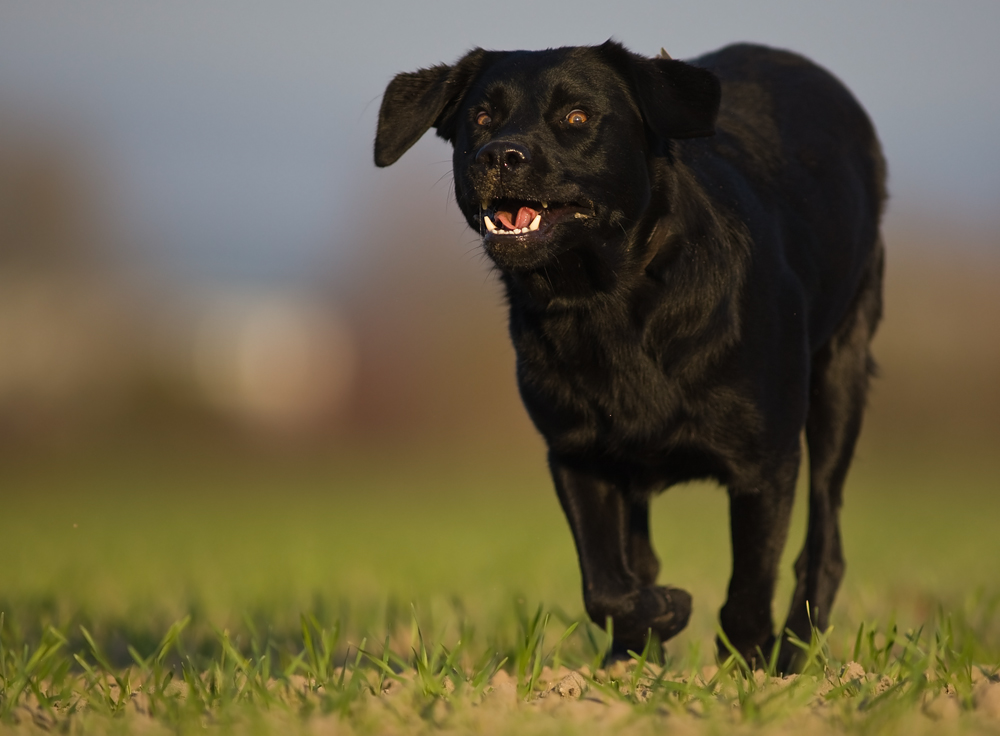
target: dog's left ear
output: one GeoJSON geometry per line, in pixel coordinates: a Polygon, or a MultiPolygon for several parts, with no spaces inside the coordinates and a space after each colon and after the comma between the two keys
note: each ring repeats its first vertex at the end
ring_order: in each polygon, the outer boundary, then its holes
{"type": "Polygon", "coordinates": [[[382,168],[395,162],[432,126],[436,127],[439,135],[452,142],[455,134],[455,113],[461,100],[481,68],[486,54],[482,49],[474,49],[453,66],[440,65],[410,73],[399,73],[388,85],[381,104],[374,150],[375,164],[382,168]]]}
{"type": "Polygon", "coordinates": [[[640,110],[649,129],[662,138],[693,138],[713,135],[721,97],[721,86],[717,77],[710,71],[679,61],[662,57],[650,59],[632,53],[616,42],[610,40],[598,48],[626,77],[632,84],[640,110]]]}

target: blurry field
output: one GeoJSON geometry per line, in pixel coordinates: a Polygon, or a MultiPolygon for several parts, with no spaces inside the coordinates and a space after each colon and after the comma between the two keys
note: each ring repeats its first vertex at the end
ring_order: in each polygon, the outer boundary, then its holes
{"type": "MultiPolygon", "coordinates": [[[[178,617],[192,606],[220,623],[251,608],[293,613],[321,598],[328,606],[342,600],[356,606],[460,597],[471,611],[492,611],[517,595],[580,614],[579,575],[570,534],[548,479],[541,447],[526,450],[511,463],[503,457],[411,451],[378,455],[371,451],[330,457],[287,458],[148,447],[59,458],[5,460],[0,528],[0,596],[11,604],[51,599],[63,616],[80,611],[99,617],[154,613],[178,617]]],[[[927,616],[937,600],[957,603],[974,590],[1000,592],[1000,495],[997,491],[999,463],[988,458],[869,455],[863,447],[849,480],[842,524],[849,569],[838,605],[838,618],[854,622],[894,611],[905,617],[927,616]]],[[[663,561],[662,579],[692,590],[697,605],[692,632],[701,637],[712,631],[729,573],[726,494],[716,486],[702,484],[673,488],[653,502],[654,541],[663,561]]],[[[800,497],[783,568],[783,594],[789,594],[791,562],[802,540],[805,506],[800,497]]]]}
{"type": "MultiPolygon", "coordinates": [[[[135,607],[173,612],[191,600],[214,616],[233,614],[248,606],[303,606],[316,597],[378,600],[390,594],[403,599],[458,595],[482,602],[515,592],[578,609],[578,574],[570,536],[546,473],[543,452],[511,464],[500,458],[452,459],[436,454],[426,461],[417,454],[297,460],[162,452],[144,448],[123,459],[110,454],[36,462],[6,460],[4,513],[0,525],[0,586],[8,600],[52,597],[95,613],[120,615],[135,607]]],[[[844,514],[844,533],[850,568],[842,604],[861,604],[870,589],[896,596],[945,595],[1000,583],[1000,549],[993,543],[1000,519],[997,467],[984,458],[972,462],[860,457],[851,477],[844,514]]],[[[724,492],[708,484],[671,489],[654,503],[654,532],[667,578],[711,598],[698,608],[711,617],[728,576],[727,506],[724,492]]],[[[803,531],[800,522],[790,535],[789,560],[803,531]]]]}
{"type": "MultiPolygon", "coordinates": [[[[0,524],[0,610],[4,611],[7,642],[38,642],[46,625],[53,625],[83,648],[79,624],[94,632],[117,668],[131,664],[128,643],[147,655],[174,621],[191,614],[191,646],[212,647],[203,640],[212,629],[244,631],[247,615],[280,641],[299,637],[302,613],[342,626],[341,647],[410,630],[414,610],[429,640],[455,643],[460,625],[475,627],[481,652],[511,646],[518,633],[516,609],[532,611],[540,604],[553,613],[554,636],[583,614],[576,561],[570,535],[545,472],[541,447],[513,460],[481,453],[359,451],[332,456],[280,457],[217,449],[205,453],[170,444],[127,446],[72,456],[4,459],[0,524]]],[[[1000,571],[998,466],[994,458],[907,456],[905,461],[863,449],[849,481],[843,524],[849,570],[833,618],[830,652],[846,662],[859,626],[897,622],[900,632],[952,616],[975,631],[970,656],[986,668],[1000,666],[1000,571]]],[[[699,666],[712,663],[715,622],[729,573],[726,494],[712,485],[673,488],[654,503],[653,534],[664,565],[661,579],[692,591],[696,606],[690,627],[667,647],[672,656],[697,656],[699,666]]],[[[782,619],[790,592],[790,567],[802,538],[804,508],[799,503],[774,613],[782,619]]],[[[566,645],[590,661],[581,627],[566,645]]]]}

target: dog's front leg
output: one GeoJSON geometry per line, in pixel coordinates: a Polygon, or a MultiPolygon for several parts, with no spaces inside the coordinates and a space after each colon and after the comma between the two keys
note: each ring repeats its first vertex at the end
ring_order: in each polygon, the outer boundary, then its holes
{"type": "MultiPolygon", "coordinates": [[[[765,667],[775,640],[771,609],[781,554],[786,540],[794,497],[798,458],[795,452],[770,479],[751,489],[730,488],[730,518],[733,566],[727,600],[720,613],[721,625],[732,645],[753,667],[765,667]]],[[[729,656],[728,648],[719,641],[719,655],[724,659],[729,656]]]]}
{"type": "Polygon", "coordinates": [[[691,597],[683,590],[648,584],[646,570],[634,571],[628,562],[633,522],[632,510],[621,483],[579,468],[550,454],[550,466],[561,505],[570,524],[576,545],[582,574],[585,607],[592,620],[603,628],[609,615],[613,622],[614,638],[612,656],[624,656],[627,650],[642,651],[650,629],[660,641],[665,641],[683,629],[690,615],[691,597]]]}

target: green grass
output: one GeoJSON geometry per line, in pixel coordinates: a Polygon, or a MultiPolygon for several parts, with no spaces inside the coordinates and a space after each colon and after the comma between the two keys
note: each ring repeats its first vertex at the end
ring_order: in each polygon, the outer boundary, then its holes
{"type": "MultiPolygon", "coordinates": [[[[0,486],[0,732],[63,727],[81,733],[116,731],[362,732],[445,730],[491,733],[661,731],[667,722],[697,734],[736,731],[897,733],[982,730],[1000,733],[1000,722],[976,707],[1000,664],[1000,546],[996,543],[1000,506],[994,460],[861,453],[850,479],[843,518],[849,568],[829,630],[802,644],[808,666],[792,681],[747,672],[735,656],[714,671],[714,638],[729,568],[725,493],[705,485],[676,488],[653,503],[654,538],[664,564],[661,579],[692,591],[696,606],[688,629],[668,644],[665,665],[654,664],[656,652],[638,653],[633,665],[599,669],[608,636],[583,616],[575,554],[539,451],[514,464],[481,455],[342,453],[334,457],[276,457],[131,446],[85,456],[5,460],[0,486]],[[580,672],[585,699],[539,697],[565,674],[564,666],[580,672]]],[[[790,592],[790,568],[803,534],[804,509],[798,507],[774,612],[781,620],[790,592]]]]}

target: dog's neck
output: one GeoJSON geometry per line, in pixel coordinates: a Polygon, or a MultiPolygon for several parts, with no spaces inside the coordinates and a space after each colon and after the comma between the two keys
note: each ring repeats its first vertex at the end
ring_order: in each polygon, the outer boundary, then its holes
{"type": "Polygon", "coordinates": [[[582,247],[562,253],[545,266],[534,270],[503,275],[502,279],[506,287],[510,303],[532,311],[548,311],[579,308],[588,308],[596,302],[603,302],[620,298],[623,276],[619,264],[610,263],[592,248],[582,247]]]}

